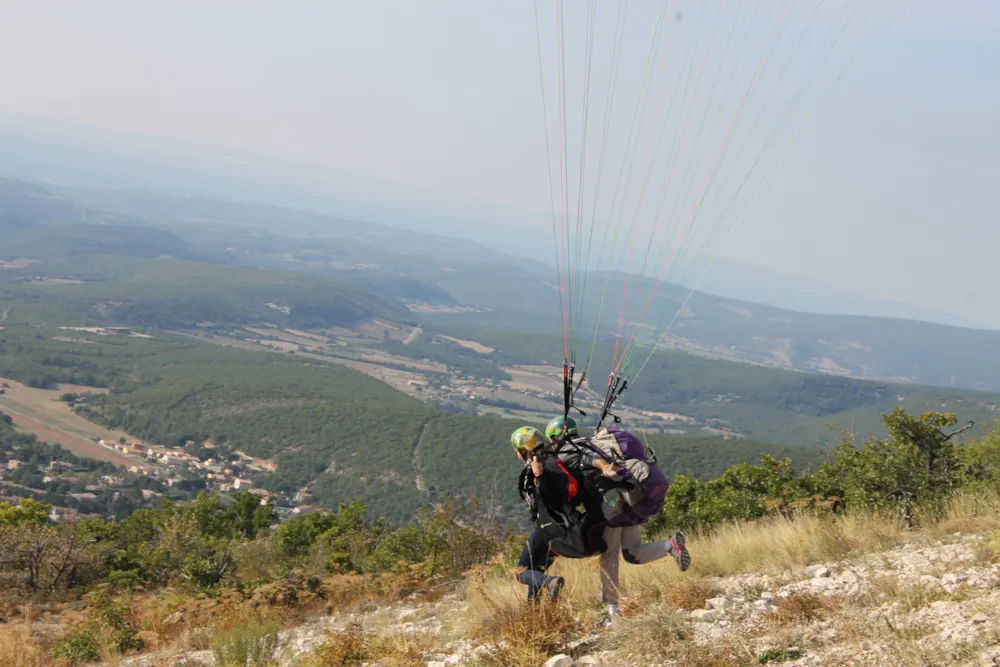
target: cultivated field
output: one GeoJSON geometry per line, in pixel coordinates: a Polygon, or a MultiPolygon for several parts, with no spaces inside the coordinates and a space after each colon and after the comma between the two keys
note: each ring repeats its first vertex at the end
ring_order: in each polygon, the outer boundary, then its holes
{"type": "Polygon", "coordinates": [[[54,390],[35,389],[14,381],[0,378],[0,384],[6,385],[5,394],[0,397],[0,409],[12,417],[17,428],[35,435],[42,441],[60,445],[77,455],[107,461],[126,466],[143,465],[139,460],[131,458],[97,443],[94,439],[101,439],[115,444],[122,437],[129,438],[123,431],[106,429],[74,413],[66,403],[59,401],[59,397],[65,393],[106,393],[106,389],[68,385],[60,385],[54,390]]]}

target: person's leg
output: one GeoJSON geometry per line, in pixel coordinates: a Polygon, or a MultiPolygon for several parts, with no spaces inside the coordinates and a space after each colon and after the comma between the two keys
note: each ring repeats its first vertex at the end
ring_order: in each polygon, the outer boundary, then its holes
{"type": "Polygon", "coordinates": [[[687,570],[690,565],[690,555],[687,551],[683,534],[678,532],[666,540],[644,544],[642,542],[641,526],[630,526],[622,529],[621,547],[624,560],[631,564],[642,564],[652,562],[671,554],[682,571],[687,570]]]}
{"type": "Polygon", "coordinates": [[[622,528],[608,526],[604,529],[603,538],[607,546],[600,559],[600,571],[602,591],[602,601],[608,605],[609,615],[619,614],[619,554],[621,547],[622,528]]]}
{"type": "Polygon", "coordinates": [[[517,580],[528,587],[527,595],[529,600],[534,600],[541,589],[548,590],[550,599],[554,601],[558,596],[563,584],[563,578],[549,576],[544,573],[554,560],[554,556],[548,548],[548,544],[539,535],[537,531],[533,531],[522,549],[518,564],[517,580]]]}
{"type": "Polygon", "coordinates": [[[545,590],[548,592],[550,601],[556,601],[564,584],[564,578],[559,576],[550,576],[539,570],[521,570],[517,576],[518,581],[528,587],[528,600],[531,601],[536,599],[540,591],[545,590]]]}

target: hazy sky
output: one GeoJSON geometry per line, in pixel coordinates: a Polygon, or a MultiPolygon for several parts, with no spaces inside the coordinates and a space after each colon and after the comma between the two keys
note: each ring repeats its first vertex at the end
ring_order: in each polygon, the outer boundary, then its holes
{"type": "MultiPolygon", "coordinates": [[[[463,198],[546,211],[549,205],[533,6],[531,1],[293,2],[44,1],[7,5],[0,27],[0,111],[52,117],[126,131],[164,134],[358,172],[463,198]]],[[[852,68],[807,124],[725,247],[729,254],[881,296],[957,311],[1000,326],[1000,262],[1000,212],[996,184],[1000,175],[1000,3],[991,0],[915,1],[865,59],[852,68]]],[[[725,60],[709,59],[701,91],[707,107],[693,116],[689,152],[679,151],[678,175],[693,155],[690,197],[713,160],[712,136],[720,139],[756,61],[786,3],[782,0],[670,2],[666,87],[659,108],[665,121],[684,120],[683,107],[668,112],[674,70],[682,74],[686,44],[706,37],[718,10],[720,18],[714,38],[718,55],[732,25],[732,59],[746,24],[748,46],[731,90],[712,71],[726,72],[725,60]],[[720,94],[719,113],[713,116],[709,87],[720,94]],[[705,116],[705,144],[694,141],[705,116]]],[[[659,2],[632,0],[626,25],[619,100],[607,153],[618,159],[627,146],[628,117],[659,2]]],[[[781,37],[789,50],[808,23],[819,37],[835,33],[839,18],[849,15],[857,0],[788,0],[791,13],[781,37]]],[[[609,71],[616,2],[600,0],[595,47],[595,82],[609,71]]],[[[851,46],[905,0],[868,0],[842,44],[851,46]]],[[[567,72],[580,66],[584,2],[568,2],[567,72]]],[[[540,1],[546,64],[554,63],[553,1],[540,1]]],[[[777,98],[795,93],[795,67],[776,83],[777,98]]],[[[583,107],[571,83],[566,106],[577,114],[583,107]]],[[[605,95],[594,83],[593,114],[602,111],[605,95]]],[[[816,76],[823,90],[839,71],[833,68],[816,76]]],[[[599,142],[595,132],[589,143],[590,165],[599,142]]],[[[775,51],[775,69],[793,51],[775,51]]],[[[549,69],[548,93],[555,93],[554,70],[549,69]]],[[[802,48],[820,47],[810,36],[802,48]]]]}

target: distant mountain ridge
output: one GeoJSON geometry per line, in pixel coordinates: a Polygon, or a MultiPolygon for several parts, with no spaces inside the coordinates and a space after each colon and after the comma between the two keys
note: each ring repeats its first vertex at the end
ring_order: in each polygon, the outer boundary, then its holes
{"type": "MultiPolygon", "coordinates": [[[[196,259],[276,269],[323,273],[399,300],[463,307],[433,310],[421,316],[436,327],[462,331],[492,328],[549,333],[558,328],[557,290],[550,270],[541,262],[492,250],[475,242],[409,231],[301,210],[305,202],[292,209],[193,197],[96,188],[52,187],[57,194],[41,195],[45,188],[12,183],[9,208],[16,212],[11,230],[21,231],[33,215],[35,223],[88,220],[124,226],[152,224],[172,231],[197,250],[196,259]],[[242,239],[237,253],[230,246],[237,231],[242,239]]],[[[651,345],[676,314],[676,324],[665,341],[672,348],[711,357],[848,377],[1000,391],[1000,358],[990,353],[1000,342],[1000,332],[965,328],[898,319],[804,313],[695,292],[683,312],[677,312],[689,289],[667,284],[660,288],[638,342],[651,345]]],[[[20,157],[0,151],[0,168],[10,169],[36,140],[12,135],[10,126],[0,123],[0,146],[20,146],[20,157]]],[[[25,164],[36,171],[73,175],[74,150],[68,150],[66,160],[54,166],[40,154],[25,164]]],[[[115,181],[126,167],[113,164],[89,176],[91,181],[115,181]]],[[[608,294],[622,293],[623,274],[610,276],[608,294]]],[[[137,150],[118,134],[118,149],[137,159],[137,150]]],[[[101,139],[91,137],[91,144],[77,144],[75,150],[100,149],[101,139]]],[[[236,152],[220,163],[234,165],[236,152]]],[[[176,174],[179,182],[198,174],[176,174]]],[[[163,159],[172,157],[166,140],[163,159]]],[[[647,286],[649,278],[632,281],[647,286]]]]}
{"type": "MultiPolygon", "coordinates": [[[[263,155],[216,146],[199,145],[176,138],[125,133],[49,119],[0,115],[0,174],[33,181],[47,185],[168,193],[184,197],[199,197],[315,211],[345,220],[366,220],[426,234],[470,241],[524,258],[551,263],[549,244],[527,243],[523,241],[550,229],[547,213],[454,199],[380,179],[315,165],[296,164],[263,155]]],[[[729,260],[718,262],[699,287],[706,292],[792,310],[817,313],[884,316],[979,328],[984,325],[952,313],[868,296],[800,276],[782,277],[779,272],[729,260]]]]}
{"type": "Polygon", "coordinates": [[[968,328],[995,329],[980,322],[954,313],[876,297],[828,284],[818,280],[769,268],[744,261],[722,258],[717,261],[698,286],[701,291],[732,299],[763,304],[797,312],[831,315],[853,315],[913,320],[968,328]]]}

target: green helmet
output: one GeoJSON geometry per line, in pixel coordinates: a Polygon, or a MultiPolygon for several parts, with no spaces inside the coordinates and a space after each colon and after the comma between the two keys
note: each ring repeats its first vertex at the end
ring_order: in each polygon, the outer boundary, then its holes
{"type": "Polygon", "coordinates": [[[545,444],[544,436],[538,429],[526,426],[518,429],[511,435],[511,443],[515,450],[522,449],[533,451],[541,447],[545,444]]]}
{"type": "Polygon", "coordinates": [[[559,416],[554,418],[546,425],[545,436],[551,440],[559,440],[565,435],[575,436],[579,434],[576,422],[570,417],[559,416]]]}

